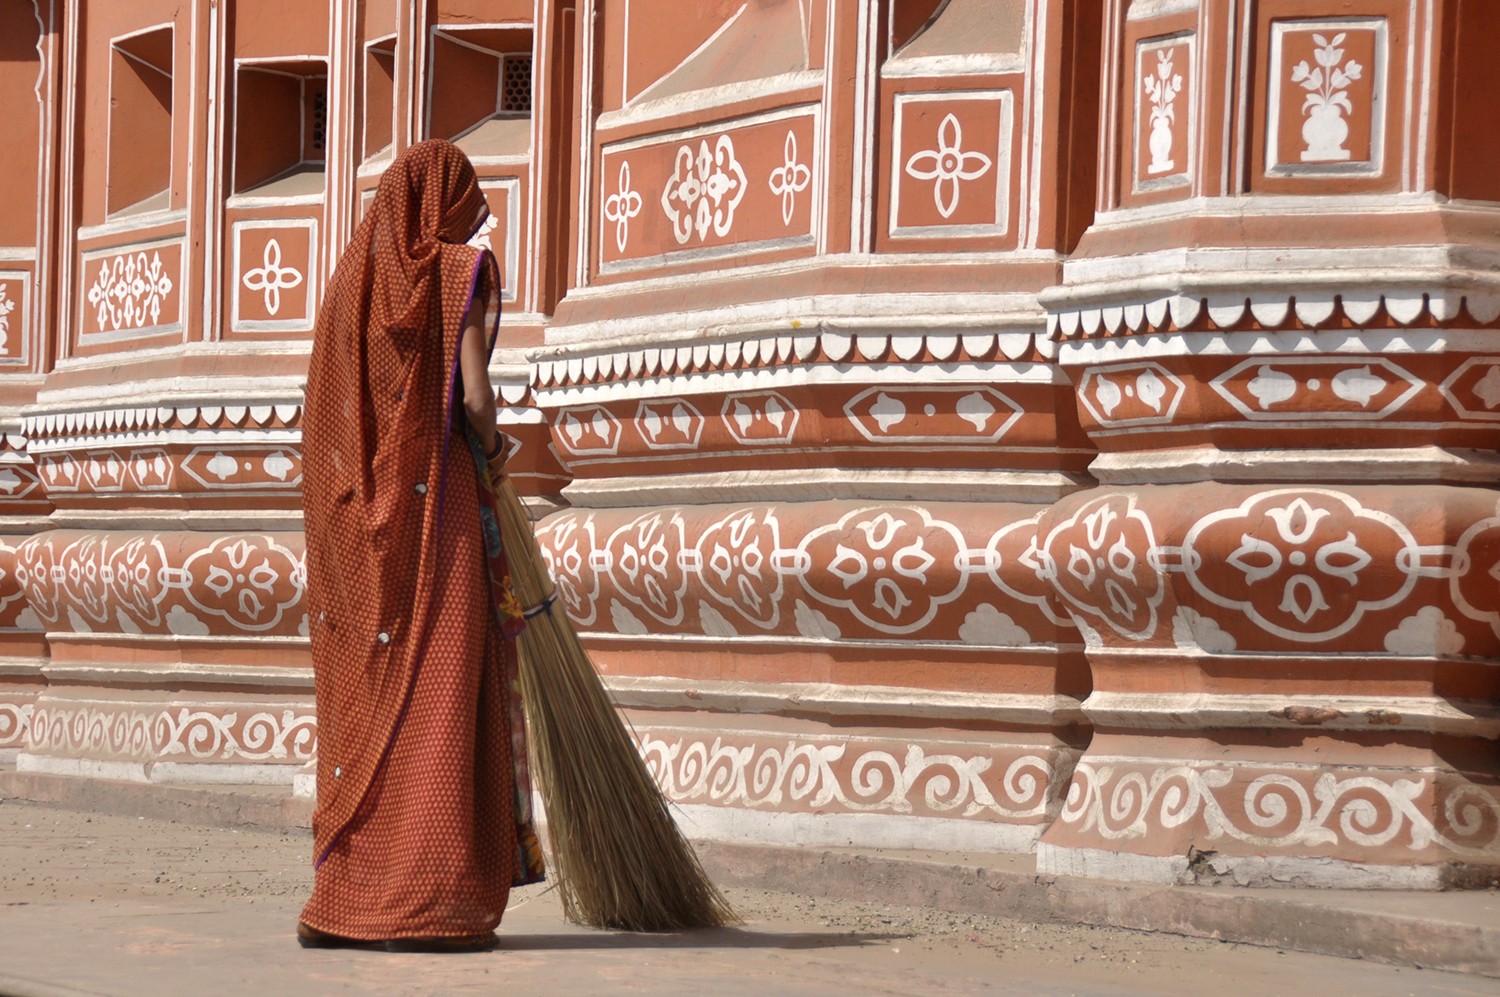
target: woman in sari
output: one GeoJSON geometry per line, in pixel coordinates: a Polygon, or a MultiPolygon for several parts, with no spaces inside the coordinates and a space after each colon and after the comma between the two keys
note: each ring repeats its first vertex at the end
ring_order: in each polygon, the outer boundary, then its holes
{"type": "Polygon", "coordinates": [[[470,162],[450,143],[430,140],[411,147],[391,164],[330,281],[316,324],[303,419],[304,495],[308,605],[319,720],[318,797],[313,819],[315,887],[296,928],[304,947],[381,946],[394,950],[471,950],[491,947],[511,886],[542,878],[533,828],[512,640],[521,616],[512,599],[489,498],[489,477],[503,460],[487,366],[498,318],[499,274],[490,252],[467,245],[489,214],[470,162]]]}

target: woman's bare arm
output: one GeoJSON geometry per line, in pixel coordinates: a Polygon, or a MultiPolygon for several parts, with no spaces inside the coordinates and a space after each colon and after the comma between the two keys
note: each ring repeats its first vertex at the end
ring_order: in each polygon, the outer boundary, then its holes
{"type": "Polygon", "coordinates": [[[460,363],[466,416],[475,431],[486,455],[495,451],[497,441],[495,396],[489,380],[488,369],[489,339],[484,324],[486,307],[484,300],[476,295],[465,314],[460,349],[460,363]]]}

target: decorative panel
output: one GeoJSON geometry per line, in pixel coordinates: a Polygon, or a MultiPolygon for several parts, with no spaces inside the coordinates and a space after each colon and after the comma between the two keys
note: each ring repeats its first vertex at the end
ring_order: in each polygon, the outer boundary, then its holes
{"type": "Polygon", "coordinates": [[[607,145],[602,152],[600,175],[600,271],[606,273],[638,269],[670,259],[705,260],[751,251],[810,245],[820,186],[817,160],[819,118],[815,111],[799,107],[730,123],[607,145]]]}
{"type": "Polygon", "coordinates": [[[1384,164],[1383,140],[1386,88],[1387,34],[1384,19],[1277,21],[1271,24],[1269,86],[1265,168],[1269,175],[1290,176],[1335,172],[1365,175],[1380,175],[1384,164]]]}
{"type": "Polygon", "coordinates": [[[317,240],[317,222],[313,219],[272,220],[258,219],[238,222],[233,228],[233,253],[235,281],[231,327],[236,332],[310,331],[313,325],[319,292],[316,286],[317,240]]]}
{"type": "Polygon", "coordinates": [[[182,331],[184,323],[181,289],[185,278],[183,243],[179,237],[139,245],[85,252],[82,259],[82,278],[79,289],[80,345],[88,345],[152,337],[182,331]]]}
{"type": "Polygon", "coordinates": [[[0,365],[25,365],[28,359],[31,272],[0,269],[0,365]]]}
{"type": "Polygon", "coordinates": [[[1138,85],[1135,93],[1134,152],[1131,185],[1134,192],[1156,191],[1187,186],[1191,180],[1195,142],[1195,38],[1192,34],[1146,40],[1137,45],[1135,55],[1135,78],[1138,85]]]}
{"type": "Polygon", "coordinates": [[[895,97],[893,142],[895,165],[891,172],[890,235],[895,236],[996,236],[1005,234],[1009,228],[1013,94],[1008,90],[969,92],[900,93],[895,97]]]}

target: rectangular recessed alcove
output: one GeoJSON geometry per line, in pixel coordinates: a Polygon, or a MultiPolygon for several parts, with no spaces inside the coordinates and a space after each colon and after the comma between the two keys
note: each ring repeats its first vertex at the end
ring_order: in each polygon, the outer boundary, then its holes
{"type": "Polygon", "coordinates": [[[529,152],[532,85],[532,29],[528,26],[445,26],[433,28],[428,99],[428,135],[451,140],[473,158],[523,156],[529,152]]]}
{"type": "Polygon", "coordinates": [[[361,159],[367,160],[387,155],[391,152],[394,130],[395,59],[396,38],[392,37],[371,41],[365,47],[364,70],[364,126],[361,159]]]}
{"type": "Polygon", "coordinates": [[[105,212],[114,218],[170,208],[171,186],[174,29],[169,24],[111,40],[108,158],[105,212]]]}
{"type": "Polygon", "coordinates": [[[237,65],[234,126],[233,193],[259,196],[292,197],[322,194],[327,133],[327,63],[316,58],[242,63],[237,65]]]}

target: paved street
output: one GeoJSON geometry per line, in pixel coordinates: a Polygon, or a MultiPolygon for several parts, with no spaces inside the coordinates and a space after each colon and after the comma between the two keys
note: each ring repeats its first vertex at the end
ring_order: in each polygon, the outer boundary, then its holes
{"type": "Polygon", "coordinates": [[[56,995],[443,994],[510,992],[558,994],[902,994],[963,993],[1116,995],[1279,994],[1455,995],[1500,994],[1497,980],[1115,929],[1049,925],[899,906],[888,907],[745,889],[730,892],[748,922],[743,928],[660,937],[593,931],[565,923],[554,894],[539,886],[514,894],[497,952],[459,956],[303,951],[293,941],[294,918],[310,884],[305,833],[199,827],[182,823],[76,812],[9,799],[0,802],[0,993],[25,997],[56,995]]]}

